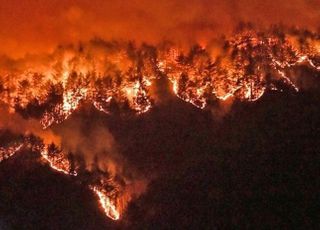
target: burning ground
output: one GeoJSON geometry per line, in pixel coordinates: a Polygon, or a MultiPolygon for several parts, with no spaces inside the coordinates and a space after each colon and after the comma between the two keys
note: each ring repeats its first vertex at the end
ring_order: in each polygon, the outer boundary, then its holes
{"type": "Polygon", "coordinates": [[[318,214],[314,211],[319,182],[317,177],[319,152],[319,96],[320,40],[318,33],[307,30],[275,26],[260,31],[249,24],[239,26],[234,34],[213,39],[207,44],[196,44],[187,49],[173,42],[162,42],[155,45],[97,39],[77,44],[59,46],[52,52],[16,58],[2,56],[0,60],[1,141],[0,160],[1,197],[5,197],[0,204],[1,223],[9,228],[38,225],[48,229],[151,228],[155,226],[164,229],[170,228],[209,227],[225,228],[239,226],[259,227],[263,222],[266,226],[288,227],[295,226],[314,227],[318,214]]]}

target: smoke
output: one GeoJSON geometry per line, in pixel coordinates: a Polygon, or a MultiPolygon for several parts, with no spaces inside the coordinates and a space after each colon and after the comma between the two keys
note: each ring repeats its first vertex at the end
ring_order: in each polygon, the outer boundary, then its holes
{"type": "Polygon", "coordinates": [[[7,129],[11,131],[16,134],[22,134],[24,135],[33,134],[42,138],[45,144],[49,144],[53,143],[58,146],[60,146],[61,142],[61,137],[56,134],[51,130],[43,130],[38,120],[34,119],[29,119],[27,120],[23,118],[17,113],[10,113],[8,107],[0,104],[0,129],[7,129]]]}
{"type": "Polygon", "coordinates": [[[15,57],[22,56],[26,53],[35,53],[51,51],[59,44],[88,40],[95,36],[108,40],[134,40],[138,42],[156,43],[165,40],[172,40],[187,45],[196,42],[206,42],[214,37],[233,31],[241,21],[251,23],[264,27],[274,24],[281,24],[287,26],[294,26],[314,30],[318,29],[320,18],[320,3],[316,0],[287,0],[279,2],[268,0],[230,0],[226,1],[210,0],[199,0],[185,1],[181,0],[152,2],[147,0],[135,0],[128,2],[120,0],[112,1],[94,0],[64,1],[54,0],[50,1],[40,0],[13,0],[9,1],[3,0],[0,6],[0,38],[1,42],[0,52],[15,57]]]}
{"type": "MultiPolygon", "coordinates": [[[[231,36],[213,40],[207,45],[197,44],[186,50],[172,42],[163,42],[156,46],[125,41],[108,41],[96,38],[87,42],[59,46],[53,51],[46,54],[28,55],[23,58],[13,59],[7,56],[0,57],[0,92],[3,96],[1,100],[14,107],[15,103],[24,108],[36,101],[40,105],[51,104],[51,108],[46,108],[44,117],[41,121],[44,127],[48,127],[53,123],[58,123],[66,119],[74,111],[83,100],[93,104],[98,110],[109,113],[113,100],[120,103],[123,108],[128,108],[138,113],[146,112],[151,108],[154,101],[166,100],[165,91],[160,87],[153,85],[155,79],[166,78],[172,83],[174,93],[183,100],[191,103],[197,107],[203,109],[214,99],[224,100],[230,96],[247,101],[255,101],[263,95],[266,89],[281,90],[278,83],[291,87],[297,91],[299,87],[300,76],[296,76],[296,67],[306,66],[316,73],[319,69],[319,34],[306,30],[276,26],[263,30],[257,30],[249,24],[242,24],[236,33],[231,36]],[[52,92],[61,96],[59,103],[49,97],[52,92]]],[[[306,88],[311,84],[300,81],[306,88]]]]}
{"type": "MultiPolygon", "coordinates": [[[[83,101],[92,102],[101,111],[110,112],[109,98],[125,104],[138,113],[148,111],[154,99],[157,106],[169,101],[173,93],[183,100],[203,109],[214,99],[217,105],[209,108],[216,120],[221,119],[231,110],[234,98],[225,96],[231,95],[242,100],[254,101],[263,95],[264,90],[272,85],[267,78],[270,73],[275,76],[272,83],[279,79],[291,86],[296,87],[285,74],[291,71],[287,76],[295,76],[296,70],[286,70],[295,65],[300,65],[303,55],[312,74],[319,69],[319,35],[314,35],[310,32],[318,29],[320,18],[320,2],[316,0],[288,0],[279,2],[264,0],[190,0],[159,1],[139,0],[126,1],[80,0],[61,1],[31,0],[2,0],[0,7],[0,87],[1,101],[6,101],[13,109],[16,98],[20,100],[18,104],[24,109],[36,100],[40,106],[46,107],[45,114],[51,114],[54,121],[62,124],[43,130],[38,119],[34,118],[25,119],[17,113],[10,113],[6,106],[0,106],[0,129],[8,129],[15,133],[28,134],[32,133],[43,139],[45,144],[53,143],[66,152],[85,160],[85,166],[88,171],[99,170],[110,173],[123,186],[121,206],[125,206],[132,196],[143,193],[147,182],[136,170],[134,166],[129,164],[118,148],[117,142],[105,123],[90,116],[70,116],[83,101]],[[62,87],[63,106],[61,101],[49,100],[49,86],[62,87]],[[281,28],[303,28],[305,32],[292,32],[287,38],[292,44],[285,42],[282,36],[286,32],[281,28]],[[271,32],[270,25],[278,25],[280,30],[271,32]],[[241,34],[243,27],[248,27],[248,33],[241,34]],[[172,84],[173,92],[168,92],[169,82],[172,84]],[[239,33],[234,36],[228,36],[235,31],[239,33]],[[75,107],[65,112],[66,107],[75,107]],[[155,79],[161,83],[155,86],[155,79]]],[[[308,81],[296,77],[294,81],[300,83],[305,89],[314,85],[308,81]]]]}
{"type": "Polygon", "coordinates": [[[82,111],[82,113],[73,116],[62,124],[57,126],[55,129],[61,138],[61,148],[65,151],[70,153],[77,159],[80,157],[84,159],[86,170],[93,173],[100,172],[109,174],[112,179],[111,184],[116,192],[116,202],[118,211],[122,214],[131,200],[136,198],[142,194],[146,189],[149,180],[136,170],[135,165],[129,163],[119,150],[117,142],[105,123],[100,119],[96,113],[89,111],[86,117],[86,111],[82,111]]]}
{"type": "MultiPolygon", "coordinates": [[[[83,159],[85,166],[80,170],[86,170],[93,173],[93,182],[102,176],[102,186],[113,186],[113,189],[116,194],[116,200],[118,211],[123,212],[131,200],[137,197],[146,190],[147,180],[138,173],[133,166],[128,164],[125,159],[118,150],[116,142],[107,127],[94,121],[93,117],[88,118],[82,117],[71,118],[63,124],[52,129],[43,130],[38,119],[25,119],[15,112],[10,112],[7,106],[1,104],[0,111],[0,130],[10,130],[12,133],[25,135],[32,134],[42,139],[45,145],[54,144],[66,154],[72,154],[74,157],[71,163],[79,164],[78,159],[83,159]],[[113,181],[108,181],[109,176],[113,181]],[[105,179],[103,175],[109,175],[105,179]],[[103,174],[96,174],[98,171],[103,174]]],[[[66,160],[67,155],[65,155],[66,160]]]]}
{"type": "Polygon", "coordinates": [[[217,121],[221,121],[230,111],[234,102],[234,98],[231,97],[225,100],[222,100],[218,101],[216,105],[211,107],[210,110],[213,116],[213,119],[217,121]]]}
{"type": "Polygon", "coordinates": [[[57,128],[57,131],[61,137],[62,141],[61,146],[65,151],[70,152],[74,154],[79,154],[83,156],[86,162],[87,168],[90,171],[96,163],[95,167],[98,167],[102,170],[111,172],[114,176],[122,171],[121,166],[124,161],[121,157],[117,149],[115,140],[110,132],[107,127],[102,124],[98,124],[95,120],[91,118],[79,117],[75,117],[65,122],[57,128]]]}
{"type": "Polygon", "coordinates": [[[25,119],[18,113],[10,110],[7,105],[0,104],[0,130],[10,130],[12,133],[25,135],[32,134],[41,138],[46,145],[54,144],[66,153],[70,153],[76,156],[82,157],[85,161],[86,170],[91,171],[97,169],[109,173],[113,176],[118,177],[130,183],[138,176],[138,174],[134,167],[128,165],[125,159],[118,150],[117,144],[113,136],[107,127],[97,121],[92,117],[78,116],[80,117],[73,117],[57,127],[49,128],[44,130],[38,120],[33,118],[25,119]]]}
{"type": "Polygon", "coordinates": [[[116,175],[122,175],[122,167],[125,161],[121,156],[117,149],[115,140],[107,127],[103,126],[84,118],[75,118],[67,121],[59,127],[52,129],[51,128],[44,130],[41,126],[39,120],[33,118],[25,119],[19,113],[11,111],[6,105],[0,105],[0,130],[10,130],[12,133],[25,135],[32,134],[41,138],[46,146],[53,143],[67,153],[69,152],[76,155],[79,154],[85,159],[87,170],[91,171],[93,166],[97,167],[101,170],[108,172],[115,176],[116,175]]]}

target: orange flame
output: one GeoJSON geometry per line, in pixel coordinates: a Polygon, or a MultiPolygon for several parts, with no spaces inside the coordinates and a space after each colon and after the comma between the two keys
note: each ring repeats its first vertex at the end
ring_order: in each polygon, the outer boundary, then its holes
{"type": "Polygon", "coordinates": [[[99,198],[99,201],[106,215],[110,218],[114,220],[118,220],[120,218],[120,214],[116,207],[109,197],[103,192],[104,191],[95,186],[92,187],[90,187],[96,194],[99,198]]]}
{"type": "Polygon", "coordinates": [[[21,108],[25,108],[36,100],[41,106],[48,102],[48,85],[61,86],[61,94],[62,100],[46,110],[40,122],[44,129],[55,123],[59,123],[68,118],[80,105],[84,101],[92,103],[99,111],[109,113],[110,105],[113,100],[122,103],[127,103],[130,108],[140,114],[149,111],[152,106],[152,96],[149,91],[152,81],[160,76],[166,76],[172,84],[174,93],[181,99],[192,104],[200,109],[204,109],[212,98],[223,100],[234,97],[244,101],[255,101],[262,97],[266,89],[279,90],[273,83],[268,82],[267,75],[272,75],[272,81],[280,81],[298,91],[298,87],[287,73],[290,68],[299,65],[307,65],[315,71],[320,71],[319,59],[320,59],[319,39],[315,36],[305,39],[301,45],[299,36],[288,33],[283,37],[272,31],[261,33],[251,30],[246,30],[228,38],[224,41],[226,45],[225,51],[218,54],[203,46],[198,46],[190,50],[189,54],[185,54],[183,50],[171,45],[159,48],[155,47],[143,46],[139,48],[133,48],[126,43],[108,43],[107,47],[101,48],[102,44],[89,43],[87,48],[82,48],[81,53],[73,48],[61,48],[50,56],[50,61],[40,67],[34,66],[22,67],[23,69],[12,72],[3,70],[0,73],[0,100],[6,104],[13,110],[17,105],[21,108]]]}
{"type": "MultiPolygon", "coordinates": [[[[287,35],[283,38],[275,33],[266,33],[262,35],[255,31],[248,30],[232,36],[225,41],[227,47],[224,52],[215,56],[203,46],[198,46],[190,50],[190,54],[184,54],[182,50],[170,45],[167,49],[144,47],[127,51],[128,47],[117,43],[103,48],[104,52],[98,52],[97,57],[87,51],[78,52],[71,49],[62,50],[59,54],[53,53],[51,62],[45,67],[29,67],[19,72],[0,71],[0,102],[4,102],[14,111],[17,106],[24,109],[35,101],[40,105],[50,104],[44,113],[40,122],[44,129],[67,119],[85,101],[92,103],[100,111],[109,113],[110,105],[113,100],[127,105],[138,114],[148,112],[152,106],[152,98],[149,92],[152,82],[160,76],[164,76],[172,83],[173,91],[176,96],[200,109],[204,109],[212,99],[225,100],[236,98],[243,101],[255,101],[262,97],[267,89],[280,90],[274,82],[280,81],[295,90],[299,91],[293,80],[287,74],[291,67],[304,64],[316,71],[320,71],[320,42],[316,39],[306,39],[303,46],[298,46],[294,36],[287,35]],[[54,103],[49,100],[50,91],[48,85],[60,89],[61,100],[54,103]],[[268,79],[268,75],[272,75],[272,80],[268,79]]],[[[63,152],[58,152],[51,154],[46,146],[41,151],[42,159],[47,162],[53,170],[63,174],[77,176],[77,172],[70,172],[71,166],[63,152]]],[[[109,218],[116,220],[120,219],[119,202],[114,202],[106,192],[97,185],[89,187],[97,196],[104,211],[109,218]]],[[[23,144],[7,148],[0,148],[0,162],[13,155],[22,148],[23,144]]]]}
{"type": "Polygon", "coordinates": [[[44,160],[48,162],[50,167],[54,170],[61,173],[68,175],[78,176],[76,172],[70,172],[70,164],[63,154],[64,153],[55,154],[54,156],[50,156],[48,150],[46,146],[41,152],[41,156],[42,156],[44,160]]]}
{"type": "MultiPolygon", "coordinates": [[[[66,175],[77,176],[77,172],[70,172],[70,164],[68,160],[67,160],[62,152],[53,154],[50,154],[46,145],[40,152],[43,160],[49,163],[49,165],[53,170],[66,175]]],[[[104,191],[97,186],[89,186],[90,189],[94,191],[94,192],[98,197],[101,205],[106,215],[110,218],[117,221],[120,217],[120,213],[114,204],[104,191]]],[[[0,164],[4,160],[9,158],[19,151],[24,145],[24,143],[20,144],[16,144],[7,148],[1,147],[0,150],[0,164]]],[[[37,149],[39,147],[34,147],[37,149]]]]}
{"type": "Polygon", "coordinates": [[[23,146],[25,144],[16,144],[7,148],[1,147],[0,150],[0,163],[4,160],[9,158],[19,151],[23,146]]]}

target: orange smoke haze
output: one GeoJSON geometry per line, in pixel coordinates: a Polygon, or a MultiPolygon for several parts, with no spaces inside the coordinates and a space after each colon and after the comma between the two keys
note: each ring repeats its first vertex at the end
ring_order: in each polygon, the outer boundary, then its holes
{"type": "Polygon", "coordinates": [[[0,103],[0,130],[2,129],[6,129],[10,130],[14,133],[19,134],[31,134],[31,133],[42,138],[45,144],[49,144],[53,143],[57,145],[58,146],[60,146],[61,142],[61,140],[60,136],[56,135],[52,130],[43,130],[41,126],[37,120],[35,119],[29,119],[27,120],[21,117],[19,114],[15,113],[10,113],[8,109],[0,103]]]}
{"type": "Polygon", "coordinates": [[[0,0],[0,53],[15,57],[20,57],[27,53],[34,53],[51,51],[57,44],[89,40],[94,37],[99,37],[105,39],[120,39],[142,41],[153,43],[166,39],[174,40],[183,44],[187,44],[195,42],[205,42],[218,34],[231,32],[240,22],[251,22],[259,26],[267,26],[271,24],[283,24],[287,26],[296,26],[316,30],[320,19],[320,0],[286,0],[282,1],[260,0],[228,0],[224,1],[214,0],[192,0],[188,1],[178,0],[164,0],[160,1],[138,0],[125,1],[121,0],[49,0],[0,0]]]}

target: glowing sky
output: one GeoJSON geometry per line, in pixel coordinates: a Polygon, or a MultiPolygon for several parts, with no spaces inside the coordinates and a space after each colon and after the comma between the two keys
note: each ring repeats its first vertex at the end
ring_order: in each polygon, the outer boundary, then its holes
{"type": "Polygon", "coordinates": [[[34,0],[0,0],[0,53],[12,56],[21,56],[27,52],[32,53],[50,50],[60,43],[75,42],[82,40],[87,40],[93,37],[100,37],[104,39],[119,39],[155,42],[165,39],[175,40],[180,42],[189,43],[201,40],[205,40],[220,33],[230,32],[240,21],[253,22],[258,26],[273,24],[293,25],[318,30],[320,18],[320,0],[286,0],[282,1],[270,0],[165,0],[158,1],[144,0],[34,0]]]}

